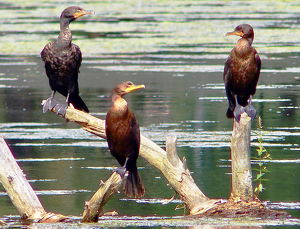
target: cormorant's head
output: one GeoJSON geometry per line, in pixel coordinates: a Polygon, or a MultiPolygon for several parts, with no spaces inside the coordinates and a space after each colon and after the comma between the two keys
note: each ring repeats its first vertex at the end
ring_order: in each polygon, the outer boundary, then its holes
{"type": "Polygon", "coordinates": [[[113,90],[113,94],[117,94],[121,96],[123,96],[129,93],[138,89],[142,89],[146,87],[143,85],[134,85],[132,82],[128,81],[126,82],[124,82],[116,86],[113,90]]]}
{"type": "Polygon", "coordinates": [[[254,32],[252,27],[248,24],[240,24],[242,25],[238,25],[233,32],[229,32],[225,35],[227,36],[232,35],[236,35],[249,40],[253,40],[254,36],[254,32]]]}
{"type": "Polygon", "coordinates": [[[89,10],[85,10],[78,6],[73,6],[66,8],[62,13],[59,19],[65,18],[69,20],[69,22],[76,20],[78,18],[83,16],[87,14],[94,14],[94,11],[89,10]]]}

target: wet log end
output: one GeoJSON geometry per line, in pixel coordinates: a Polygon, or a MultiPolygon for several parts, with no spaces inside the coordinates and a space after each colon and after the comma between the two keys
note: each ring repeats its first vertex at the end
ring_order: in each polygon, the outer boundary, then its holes
{"type": "Polygon", "coordinates": [[[50,212],[49,212],[45,214],[36,222],[39,223],[68,223],[73,222],[73,220],[61,214],[54,213],[50,212]]]}

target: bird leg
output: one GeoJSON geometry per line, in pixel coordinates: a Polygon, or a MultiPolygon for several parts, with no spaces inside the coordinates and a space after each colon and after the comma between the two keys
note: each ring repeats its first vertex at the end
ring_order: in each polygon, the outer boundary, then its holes
{"type": "Polygon", "coordinates": [[[59,102],[58,101],[54,99],[55,91],[53,91],[51,95],[46,101],[43,106],[43,113],[45,113],[49,110],[52,110],[55,106],[59,104],[59,102]]]}
{"type": "Polygon", "coordinates": [[[68,108],[69,98],[69,93],[68,93],[66,101],[61,103],[58,103],[55,107],[56,113],[59,115],[63,115],[61,116],[65,117],[67,108],[68,108]]]}
{"type": "Polygon", "coordinates": [[[237,122],[241,121],[240,120],[241,114],[245,111],[244,107],[239,104],[237,99],[237,95],[235,95],[235,100],[236,102],[234,110],[234,116],[237,122]]]}
{"type": "Polygon", "coordinates": [[[116,171],[121,177],[123,179],[126,173],[126,171],[127,171],[125,166],[123,167],[118,167],[116,170],[116,171]]]}
{"type": "Polygon", "coordinates": [[[127,157],[125,163],[123,167],[118,167],[116,170],[116,171],[122,178],[123,179],[125,175],[127,170],[126,167],[128,159],[127,157]]]}
{"type": "Polygon", "coordinates": [[[248,105],[244,107],[245,111],[248,115],[250,118],[251,116],[251,121],[253,121],[256,116],[257,112],[256,110],[252,104],[252,95],[250,95],[250,97],[248,101],[248,105]]]}

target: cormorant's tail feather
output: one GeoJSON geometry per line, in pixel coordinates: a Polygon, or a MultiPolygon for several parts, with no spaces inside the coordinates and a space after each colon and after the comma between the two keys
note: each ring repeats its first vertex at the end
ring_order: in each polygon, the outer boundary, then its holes
{"type": "Polygon", "coordinates": [[[145,193],[145,189],[141,179],[137,170],[133,172],[131,171],[129,171],[128,175],[124,183],[123,184],[123,189],[125,194],[129,197],[138,198],[144,196],[145,193]]]}
{"type": "Polygon", "coordinates": [[[230,119],[233,118],[234,118],[234,114],[232,110],[230,108],[229,106],[226,114],[226,117],[230,119]]]}
{"type": "Polygon", "coordinates": [[[75,109],[82,110],[88,113],[89,113],[89,109],[88,108],[84,102],[79,95],[74,95],[70,94],[69,99],[69,103],[72,103],[75,109]]]}

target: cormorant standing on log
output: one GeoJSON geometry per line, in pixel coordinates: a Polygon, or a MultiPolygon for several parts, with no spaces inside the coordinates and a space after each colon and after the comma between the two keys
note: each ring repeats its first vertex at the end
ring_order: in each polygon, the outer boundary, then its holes
{"type": "Polygon", "coordinates": [[[257,83],[259,78],[261,66],[261,60],[256,50],[251,46],[254,38],[254,33],[253,29],[250,25],[246,24],[241,24],[236,27],[234,31],[226,34],[226,36],[232,35],[236,35],[242,37],[238,41],[235,46],[232,50],[225,64],[224,72],[223,77],[225,84],[226,93],[229,103],[229,107],[226,114],[227,118],[234,118],[239,122],[241,114],[245,111],[249,115],[253,121],[256,115],[256,111],[251,102],[252,97],[255,93],[257,83]]]}
{"type": "Polygon", "coordinates": [[[128,175],[125,182],[123,184],[123,190],[127,196],[136,198],[141,197],[145,194],[145,190],[137,169],[136,163],[139,155],[140,141],[140,129],[133,112],[128,108],[127,103],[123,96],[135,90],[145,88],[145,85],[135,85],[131,82],[127,81],[120,84],[115,87],[112,92],[112,98],[113,106],[109,110],[106,117],[106,131],[108,146],[111,153],[123,168],[118,168],[119,174],[123,177],[126,171],[128,171],[128,175]]]}
{"type": "Polygon", "coordinates": [[[42,60],[44,61],[46,73],[49,79],[50,86],[53,91],[50,98],[49,97],[43,106],[43,113],[47,112],[47,110],[51,110],[55,107],[58,114],[64,116],[69,103],[72,103],[75,108],[89,113],[89,110],[79,95],[78,78],[79,69],[82,61],[82,55],[79,47],[72,43],[72,35],[69,26],[70,23],[78,18],[87,14],[93,14],[93,11],[87,11],[77,6],[72,6],[65,9],[60,16],[60,34],[56,40],[48,43],[44,48],[41,53],[42,60]],[[66,97],[66,102],[61,104],[54,99],[54,95],[56,91],[66,97]]]}

